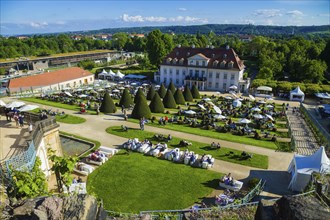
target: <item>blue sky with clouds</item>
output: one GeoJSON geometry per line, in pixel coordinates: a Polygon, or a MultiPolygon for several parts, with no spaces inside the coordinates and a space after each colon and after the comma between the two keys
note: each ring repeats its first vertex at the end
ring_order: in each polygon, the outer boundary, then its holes
{"type": "Polygon", "coordinates": [[[244,24],[267,25],[330,25],[330,4],[328,0],[292,0],[288,1],[276,0],[238,1],[234,0],[208,1],[201,0],[197,1],[180,0],[160,1],[124,1],[107,1],[75,0],[77,1],[63,0],[0,0],[0,35],[9,35],[72,31],[119,27],[148,26],[181,25],[208,24],[244,24]]]}

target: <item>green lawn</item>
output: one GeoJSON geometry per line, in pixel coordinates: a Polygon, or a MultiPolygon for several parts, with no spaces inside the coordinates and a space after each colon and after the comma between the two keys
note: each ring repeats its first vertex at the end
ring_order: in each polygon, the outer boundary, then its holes
{"type": "MultiPolygon", "coordinates": [[[[65,109],[71,110],[79,112],[80,111],[80,107],[76,105],[65,104],[63,103],[56,102],[45,100],[40,99],[38,98],[30,97],[28,98],[20,98],[20,100],[25,101],[36,103],[37,103],[41,105],[52,106],[53,107],[65,109]]],[[[43,106],[39,106],[41,107],[43,106]]]]}
{"type": "MultiPolygon", "coordinates": [[[[168,123],[167,125],[163,126],[164,125],[159,125],[158,122],[152,123],[150,122],[145,125],[166,129],[183,132],[202,136],[214,138],[228,141],[240,143],[250,145],[267,148],[272,149],[276,149],[277,147],[274,142],[273,142],[269,140],[257,140],[255,139],[251,136],[240,136],[234,135],[228,132],[229,133],[224,133],[218,132],[214,130],[206,130],[199,128],[193,128],[186,124],[182,125],[179,125],[175,123],[172,124],[168,123]]],[[[136,119],[129,118],[128,121],[136,123],[140,122],[136,119]]]]}
{"type": "Polygon", "coordinates": [[[56,121],[59,122],[71,124],[80,124],[85,122],[87,120],[84,118],[72,115],[64,114],[66,115],[56,115],[56,121]]]}
{"type": "Polygon", "coordinates": [[[104,209],[119,212],[138,212],[144,210],[184,209],[192,205],[211,193],[214,189],[218,187],[218,180],[223,174],[208,170],[193,168],[183,164],[179,164],[164,160],[160,160],[156,158],[133,152],[128,155],[120,152],[88,176],[87,185],[87,192],[94,195],[103,200],[104,209]]]}
{"type": "MultiPolygon", "coordinates": [[[[192,146],[189,146],[188,149],[191,150],[200,155],[204,154],[210,154],[217,159],[246,166],[248,166],[266,169],[268,168],[268,157],[264,155],[257,154],[253,154],[253,158],[245,160],[241,160],[240,156],[242,152],[237,150],[232,149],[222,146],[220,150],[212,148],[208,142],[208,144],[187,140],[187,141],[192,143],[192,146]],[[228,155],[231,150],[234,154],[228,155]]],[[[113,126],[106,129],[108,133],[127,138],[137,138],[140,140],[148,139],[154,143],[159,143],[153,137],[155,133],[146,131],[142,131],[138,129],[129,128],[127,132],[123,131],[121,127],[117,126],[113,126]]],[[[168,143],[168,148],[173,148],[180,147],[179,143],[182,139],[175,137],[173,137],[172,141],[168,143]]],[[[183,150],[187,149],[182,147],[182,151],[183,150]]]]}

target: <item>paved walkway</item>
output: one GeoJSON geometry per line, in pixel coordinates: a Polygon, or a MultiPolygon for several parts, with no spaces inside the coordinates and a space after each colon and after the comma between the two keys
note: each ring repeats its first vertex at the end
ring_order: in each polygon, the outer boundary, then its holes
{"type": "Polygon", "coordinates": [[[312,155],[319,147],[319,146],[314,136],[314,135],[305,121],[299,112],[293,112],[293,107],[290,107],[287,112],[287,115],[292,135],[294,136],[296,145],[296,153],[303,155],[312,155]]]}

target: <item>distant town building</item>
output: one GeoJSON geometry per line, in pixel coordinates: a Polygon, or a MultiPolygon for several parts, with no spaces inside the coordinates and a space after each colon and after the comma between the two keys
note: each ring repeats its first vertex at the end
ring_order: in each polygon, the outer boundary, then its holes
{"type": "Polygon", "coordinates": [[[23,40],[24,39],[28,39],[30,37],[26,36],[17,36],[17,39],[23,40]]]}
{"type": "Polygon", "coordinates": [[[181,47],[180,45],[167,55],[161,64],[159,72],[155,74],[154,80],[158,83],[163,83],[167,86],[171,81],[178,87],[186,85],[192,86],[193,85],[197,85],[199,90],[205,90],[228,91],[230,86],[237,86],[240,92],[245,92],[248,90],[250,83],[250,79],[243,79],[243,75],[245,66],[233,49],[228,46],[225,48],[217,48],[209,47],[205,48],[185,47],[181,47]]]}
{"type": "Polygon", "coordinates": [[[14,79],[10,79],[8,86],[10,93],[20,92],[30,90],[41,92],[52,91],[59,91],[70,88],[76,88],[82,85],[93,84],[94,82],[94,74],[90,73],[90,72],[78,67],[73,67],[51,72],[48,72],[36,75],[28,76],[14,79]]]}
{"type": "Polygon", "coordinates": [[[143,34],[130,34],[130,37],[133,38],[134,37],[143,38],[146,36],[143,34]]]}

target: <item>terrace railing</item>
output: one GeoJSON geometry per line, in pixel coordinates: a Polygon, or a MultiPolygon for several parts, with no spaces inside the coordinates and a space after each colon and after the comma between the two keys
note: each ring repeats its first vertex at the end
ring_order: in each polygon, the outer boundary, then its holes
{"type": "Polygon", "coordinates": [[[263,181],[261,178],[260,180],[256,186],[243,198],[241,204],[246,204],[250,202],[253,198],[261,193],[266,183],[266,181],[263,181]]]}

